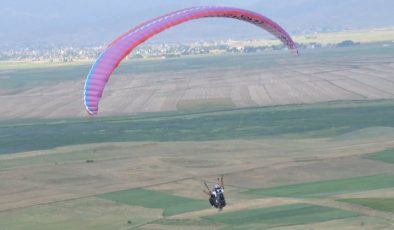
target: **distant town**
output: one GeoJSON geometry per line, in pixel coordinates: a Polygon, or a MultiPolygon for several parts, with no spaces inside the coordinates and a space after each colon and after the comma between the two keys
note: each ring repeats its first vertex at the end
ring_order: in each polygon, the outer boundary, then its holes
{"type": "MultiPolygon", "coordinates": [[[[244,41],[225,40],[221,41],[205,41],[189,43],[155,44],[147,44],[137,48],[127,59],[162,59],[194,55],[224,54],[227,53],[256,53],[268,51],[285,49],[285,47],[273,40],[252,40],[244,41]]],[[[70,62],[87,61],[96,59],[105,48],[107,46],[101,45],[102,46],[84,47],[75,47],[71,46],[67,47],[39,48],[11,49],[0,52],[0,61],[32,61],[55,62],[70,62]]],[[[301,49],[314,49],[324,47],[331,47],[341,45],[356,45],[351,41],[345,41],[341,44],[322,44],[313,42],[305,44],[297,44],[301,49]]]]}

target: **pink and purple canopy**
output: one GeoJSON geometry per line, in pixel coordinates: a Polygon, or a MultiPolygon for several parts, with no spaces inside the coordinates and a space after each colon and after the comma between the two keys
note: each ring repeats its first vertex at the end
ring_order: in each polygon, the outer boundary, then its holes
{"type": "Polygon", "coordinates": [[[251,23],[268,31],[276,37],[291,50],[298,52],[297,48],[294,42],[287,32],[283,28],[273,21],[266,17],[257,13],[251,11],[229,7],[194,7],[177,11],[164,15],[143,23],[127,32],[112,42],[103,52],[92,67],[86,79],[84,94],[84,101],[87,112],[91,115],[97,114],[99,102],[102,96],[105,86],[113,72],[124,58],[135,48],[139,45],[155,35],[169,28],[188,21],[208,17],[224,17],[237,19],[251,23]]]}

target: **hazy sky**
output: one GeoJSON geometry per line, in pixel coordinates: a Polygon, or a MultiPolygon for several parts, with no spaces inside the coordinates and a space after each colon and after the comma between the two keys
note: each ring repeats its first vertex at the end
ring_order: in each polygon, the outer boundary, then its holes
{"type": "MultiPolygon", "coordinates": [[[[310,29],[316,27],[326,27],[361,28],[394,26],[394,0],[112,0],[108,1],[100,0],[0,0],[0,47],[5,44],[9,44],[21,46],[28,46],[32,44],[73,44],[106,43],[125,31],[138,24],[155,16],[185,7],[200,5],[220,5],[241,7],[256,11],[265,15],[278,22],[291,32],[301,29],[310,29]]],[[[167,32],[160,38],[174,40],[188,40],[196,38],[208,38],[223,37],[238,38],[254,36],[265,36],[262,32],[250,26],[232,20],[210,19],[205,19],[200,22],[193,22],[185,26],[167,32]]]]}

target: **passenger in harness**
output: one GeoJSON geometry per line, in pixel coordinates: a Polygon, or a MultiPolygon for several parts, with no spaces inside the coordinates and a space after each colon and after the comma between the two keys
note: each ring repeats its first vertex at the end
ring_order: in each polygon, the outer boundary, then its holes
{"type": "Polygon", "coordinates": [[[204,183],[205,185],[208,190],[209,191],[204,190],[204,194],[205,193],[210,196],[209,201],[212,206],[220,210],[221,211],[226,205],[226,203],[224,195],[224,189],[223,176],[221,176],[220,180],[218,177],[218,184],[215,184],[212,190],[209,190],[209,188],[205,181],[204,183]],[[220,186],[219,184],[220,182],[220,186]]]}

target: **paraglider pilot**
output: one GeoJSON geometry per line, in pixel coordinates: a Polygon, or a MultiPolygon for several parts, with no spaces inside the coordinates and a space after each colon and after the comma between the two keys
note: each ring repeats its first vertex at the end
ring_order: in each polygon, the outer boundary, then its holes
{"type": "Polygon", "coordinates": [[[223,176],[221,176],[218,180],[217,184],[215,184],[213,188],[210,190],[206,182],[204,182],[205,186],[206,186],[207,190],[202,190],[210,197],[209,200],[210,204],[214,207],[220,210],[221,210],[226,206],[226,202],[224,196],[224,187],[223,176]]]}

